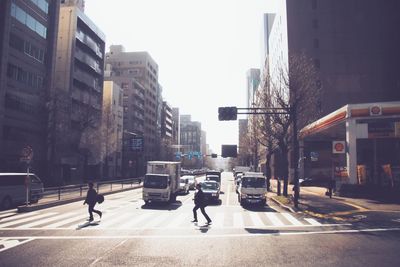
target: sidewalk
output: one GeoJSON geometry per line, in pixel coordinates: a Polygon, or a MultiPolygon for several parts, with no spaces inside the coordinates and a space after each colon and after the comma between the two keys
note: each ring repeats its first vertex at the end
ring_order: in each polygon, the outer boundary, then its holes
{"type": "MultiPolygon", "coordinates": [[[[400,212],[400,204],[394,203],[386,203],[382,201],[376,200],[357,198],[340,197],[335,195],[330,198],[325,195],[326,188],[318,187],[300,187],[300,196],[298,208],[294,208],[292,198],[277,197],[277,180],[271,180],[271,184],[272,192],[268,192],[268,197],[279,204],[282,207],[293,212],[300,212],[309,213],[314,216],[323,217],[333,217],[355,213],[371,211],[392,212],[400,212]]],[[[293,185],[289,185],[288,191],[291,196],[292,192],[293,185]]],[[[282,192],[283,190],[283,180],[282,182],[282,192]]]]}

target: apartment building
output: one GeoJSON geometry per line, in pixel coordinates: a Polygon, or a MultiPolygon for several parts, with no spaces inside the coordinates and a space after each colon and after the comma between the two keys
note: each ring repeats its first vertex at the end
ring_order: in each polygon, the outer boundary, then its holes
{"type": "Polygon", "coordinates": [[[157,159],[159,148],[159,130],[158,126],[159,102],[158,65],[147,52],[125,52],[123,45],[112,45],[109,52],[106,55],[106,63],[110,65],[112,69],[110,79],[118,82],[119,79],[124,78],[128,78],[135,79],[136,82],[142,86],[144,98],[143,108],[144,122],[142,135],[144,143],[144,148],[143,153],[145,161],[157,159]]]}
{"type": "Polygon", "coordinates": [[[52,147],[50,165],[54,167],[52,177],[59,178],[60,182],[81,181],[101,178],[101,144],[102,138],[100,129],[102,112],[105,45],[105,35],[83,12],[83,6],[82,1],[63,1],[60,10],[60,17],[58,27],[58,33],[54,88],[51,92],[51,119],[49,123],[50,141],[52,147]]]}

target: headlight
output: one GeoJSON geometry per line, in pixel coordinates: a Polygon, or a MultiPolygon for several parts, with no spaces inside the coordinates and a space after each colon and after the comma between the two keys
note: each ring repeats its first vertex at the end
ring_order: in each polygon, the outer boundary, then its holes
{"type": "Polygon", "coordinates": [[[213,193],[212,196],[214,196],[214,197],[218,195],[215,193],[213,193]]]}
{"type": "Polygon", "coordinates": [[[162,194],[163,199],[164,198],[167,198],[168,197],[168,193],[166,193],[162,194]]]}
{"type": "Polygon", "coordinates": [[[146,193],[145,191],[143,194],[144,197],[147,197],[148,195],[147,191],[146,193]]]}
{"type": "Polygon", "coordinates": [[[247,198],[247,194],[241,194],[241,198],[247,198]]]}

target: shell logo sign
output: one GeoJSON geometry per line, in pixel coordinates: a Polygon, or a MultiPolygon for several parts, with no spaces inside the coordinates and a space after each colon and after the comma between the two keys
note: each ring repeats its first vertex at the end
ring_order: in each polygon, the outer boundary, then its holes
{"type": "Polygon", "coordinates": [[[346,142],[344,141],[333,141],[332,144],[332,153],[337,154],[344,154],[346,151],[346,142]]]}
{"type": "Polygon", "coordinates": [[[370,116],[378,116],[382,115],[382,108],[378,106],[373,106],[371,107],[370,108],[370,116]]]}

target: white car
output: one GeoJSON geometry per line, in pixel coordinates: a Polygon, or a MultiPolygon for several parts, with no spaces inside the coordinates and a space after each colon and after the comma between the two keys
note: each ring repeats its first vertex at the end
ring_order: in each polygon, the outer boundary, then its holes
{"type": "Polygon", "coordinates": [[[188,178],[185,176],[181,177],[180,180],[179,191],[184,193],[187,194],[189,193],[189,178],[188,178]]]}

